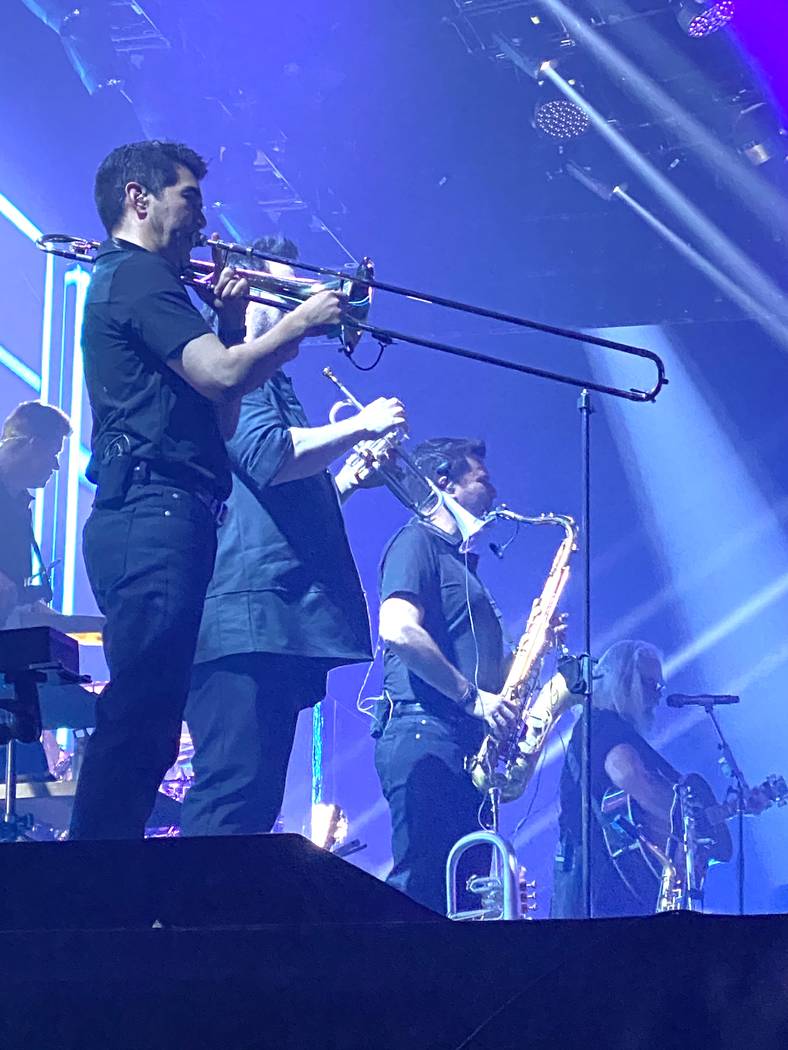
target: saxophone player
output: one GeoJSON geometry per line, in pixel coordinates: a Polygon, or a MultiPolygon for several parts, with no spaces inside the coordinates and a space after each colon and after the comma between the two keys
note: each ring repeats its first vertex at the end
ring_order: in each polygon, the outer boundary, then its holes
{"type": "MultiPolygon", "coordinates": [[[[478,828],[481,798],[465,769],[465,758],[477,750],[486,732],[503,733],[515,718],[515,706],[498,694],[504,679],[503,636],[495,606],[477,574],[477,555],[461,553],[461,536],[455,519],[444,503],[428,520],[416,516],[395,534],[384,551],[381,562],[379,631],[384,653],[383,715],[374,724],[376,768],[391,815],[393,867],[387,882],[437,912],[445,912],[445,868],[449,850],[460,837],[478,828]]],[[[485,463],[485,443],[465,438],[435,438],[416,447],[411,456],[419,470],[470,514],[480,518],[491,508],[496,493],[485,463]]]]}

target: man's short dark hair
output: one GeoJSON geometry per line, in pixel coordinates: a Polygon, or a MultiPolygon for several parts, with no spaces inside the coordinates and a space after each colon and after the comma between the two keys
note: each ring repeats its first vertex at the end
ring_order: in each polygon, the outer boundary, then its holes
{"type": "Polygon", "coordinates": [[[124,145],[113,150],[102,162],[96,174],[94,190],[94,197],[99,216],[108,234],[112,234],[123,216],[125,188],[129,182],[138,182],[149,192],[158,197],[166,187],[178,183],[177,165],[185,166],[199,181],[206,175],[207,165],[203,158],[184,144],[166,141],[151,140],[124,145]]]}
{"type": "Polygon", "coordinates": [[[432,481],[437,482],[441,476],[456,482],[469,470],[469,456],[482,461],[486,456],[486,446],[484,441],[472,438],[440,437],[422,442],[412,451],[411,455],[418,469],[432,481]]]}
{"type": "Polygon", "coordinates": [[[57,407],[36,401],[25,401],[16,406],[4,421],[0,438],[6,440],[13,438],[31,438],[36,437],[48,440],[63,439],[72,432],[68,416],[57,407]]]}
{"type": "MultiPolygon", "coordinates": [[[[250,245],[254,250],[280,256],[293,263],[298,260],[299,252],[297,245],[290,239],[279,233],[259,238],[250,245]]],[[[236,253],[230,253],[227,260],[226,265],[238,268],[264,270],[268,268],[265,260],[236,253]]]]}

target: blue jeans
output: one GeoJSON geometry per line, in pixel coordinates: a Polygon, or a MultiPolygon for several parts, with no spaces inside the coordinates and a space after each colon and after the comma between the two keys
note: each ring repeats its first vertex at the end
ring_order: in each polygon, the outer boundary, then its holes
{"type": "MultiPolygon", "coordinates": [[[[393,866],[387,882],[419,902],[442,914],[446,913],[445,868],[450,849],[465,834],[479,829],[478,814],[483,798],[473,785],[464,767],[465,758],[479,747],[483,731],[476,733],[426,714],[399,714],[395,708],[394,713],[376,744],[375,764],[391,814],[393,866]]],[[[467,852],[460,868],[461,884],[469,872],[489,874],[489,848],[481,846],[467,852]],[[480,859],[487,858],[486,869],[480,859]]],[[[473,907],[473,901],[461,891],[458,896],[461,907],[473,907]]]]}
{"type": "Polygon", "coordinates": [[[99,608],[105,616],[104,647],[111,679],[97,703],[97,726],[88,743],[75,798],[70,834],[74,839],[141,838],[161,780],[176,757],[205,594],[212,573],[216,547],[215,522],[207,506],[195,494],[168,484],[131,485],[120,507],[94,507],[83,533],[83,549],[88,576],[99,608]]]}

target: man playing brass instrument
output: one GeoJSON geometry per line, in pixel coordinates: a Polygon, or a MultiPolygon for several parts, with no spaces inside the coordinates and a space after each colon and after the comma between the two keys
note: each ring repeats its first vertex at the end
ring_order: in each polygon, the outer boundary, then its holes
{"type": "MultiPolygon", "coordinates": [[[[310,427],[289,377],[280,369],[243,399],[237,430],[227,446],[235,481],[219,531],[216,564],[206,598],[186,716],[195,746],[195,781],[184,802],[181,830],[188,835],[251,834],[270,830],[280,810],[298,713],[324,698],[328,671],[341,665],[372,659],[366,604],[345,531],[340,505],[360,484],[346,468],[332,478],[326,467],[360,440],[379,437],[407,424],[402,404],[395,398],[380,398],[353,415],[325,426],[310,427]]],[[[246,314],[246,339],[252,342],[282,325],[282,314],[272,307],[251,303],[246,314]]],[[[291,241],[274,238],[256,243],[257,249],[295,260],[296,250],[291,241]]],[[[293,276],[292,268],[272,261],[267,271],[284,278],[293,276]]]]}
{"type": "MultiPolygon", "coordinates": [[[[488,731],[503,732],[515,717],[515,706],[497,694],[504,680],[503,636],[495,607],[476,573],[477,555],[461,553],[461,535],[452,513],[442,504],[429,521],[414,517],[391,539],[383,554],[380,573],[380,637],[384,647],[384,716],[376,724],[376,767],[391,814],[393,866],[387,882],[436,911],[445,912],[445,868],[449,850],[460,837],[479,828],[478,814],[482,799],[465,770],[465,757],[474,753],[488,731]]],[[[462,438],[438,438],[421,444],[411,455],[418,469],[472,515],[481,517],[489,510],[496,495],[485,464],[485,444],[462,438]]]]}
{"type": "Polygon", "coordinates": [[[229,267],[217,274],[214,287],[205,289],[221,319],[217,338],[190,300],[181,280],[205,221],[200,184],[207,171],[204,160],[183,144],[151,141],[123,145],[104,158],[95,179],[95,201],[108,238],[98,251],[86,301],[82,337],[86,383],[94,419],[88,475],[97,485],[94,506],[83,533],[83,550],[90,583],[106,622],[103,641],[111,680],[97,704],[97,728],[88,743],[77,789],[71,827],[72,838],[141,838],[162,777],[176,758],[203,602],[214,562],[217,518],[232,483],[223,436],[230,432],[238,401],[296,355],[303,337],[341,317],[342,297],[328,290],[302,303],[272,331],[247,343],[243,326],[248,285],[229,267]]]}

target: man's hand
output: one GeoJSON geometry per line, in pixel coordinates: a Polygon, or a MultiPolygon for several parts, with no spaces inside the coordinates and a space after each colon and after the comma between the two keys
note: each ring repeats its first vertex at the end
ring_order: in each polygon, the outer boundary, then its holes
{"type": "Polygon", "coordinates": [[[377,470],[391,458],[393,452],[388,448],[373,448],[375,440],[398,430],[407,431],[407,421],[404,407],[398,398],[379,398],[362,408],[352,419],[363,437],[345,463],[335,476],[335,481],[341,497],[345,499],[358,489],[378,487],[385,483],[377,470]]]}
{"type": "Polygon", "coordinates": [[[403,404],[399,399],[381,397],[362,408],[357,414],[355,421],[362,432],[360,436],[364,438],[375,438],[384,436],[398,429],[407,430],[407,421],[403,404]]]}
{"type": "Polygon", "coordinates": [[[0,571],[0,626],[18,603],[18,594],[16,585],[4,574],[0,571]]]}
{"type": "Polygon", "coordinates": [[[494,735],[500,739],[504,738],[513,727],[517,717],[518,709],[517,703],[500,694],[479,690],[478,695],[471,713],[476,717],[484,720],[494,735]]]}
{"type": "Polygon", "coordinates": [[[347,301],[347,297],[334,290],[327,290],[316,293],[301,303],[289,315],[293,323],[298,323],[303,335],[319,334],[318,330],[326,326],[338,325],[342,315],[342,311],[347,301]]]}
{"type": "Polygon", "coordinates": [[[378,468],[389,460],[391,454],[387,451],[375,455],[363,451],[353,452],[334,476],[335,483],[343,501],[359,489],[367,489],[379,487],[385,484],[378,468]]]}
{"type": "Polygon", "coordinates": [[[245,318],[250,288],[248,281],[240,276],[233,267],[225,267],[222,263],[222,251],[216,247],[212,247],[214,273],[204,278],[199,278],[194,287],[199,297],[216,312],[219,318],[220,331],[239,331],[245,328],[245,318]]]}

